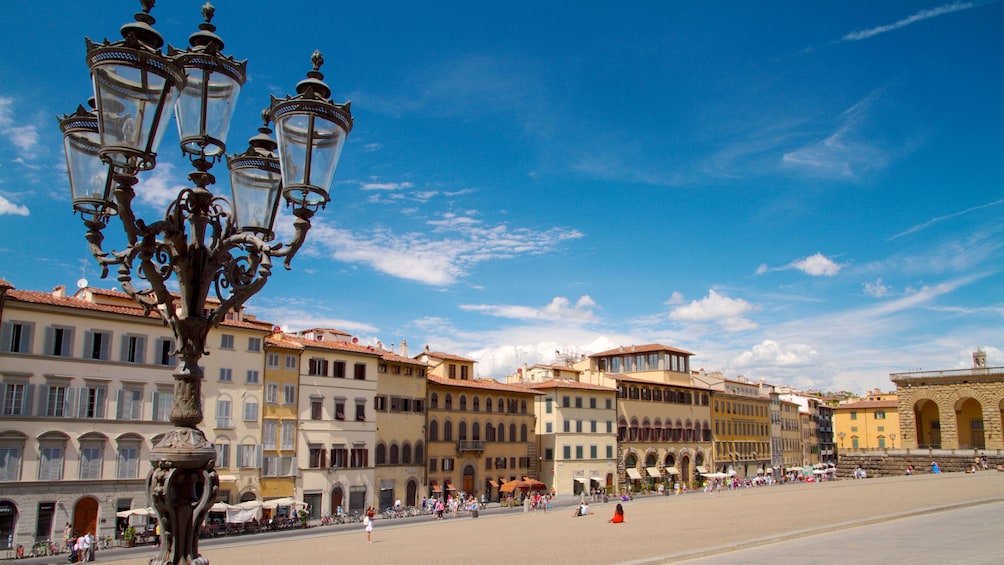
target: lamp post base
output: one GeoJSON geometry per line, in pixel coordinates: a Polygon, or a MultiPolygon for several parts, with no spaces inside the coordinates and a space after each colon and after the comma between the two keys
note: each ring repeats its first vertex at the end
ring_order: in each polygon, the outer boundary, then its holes
{"type": "Polygon", "coordinates": [[[216,452],[214,447],[197,428],[173,427],[150,453],[153,466],[148,476],[147,487],[150,500],[157,513],[160,527],[160,554],[150,561],[150,565],[208,565],[209,561],[198,553],[198,541],[201,528],[210,507],[218,493],[219,481],[215,466],[216,452]]]}

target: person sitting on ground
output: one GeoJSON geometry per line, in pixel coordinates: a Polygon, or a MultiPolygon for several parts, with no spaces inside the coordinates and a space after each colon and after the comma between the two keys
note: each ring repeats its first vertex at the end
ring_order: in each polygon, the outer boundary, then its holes
{"type": "Polygon", "coordinates": [[[615,523],[622,523],[625,521],[623,507],[619,502],[616,506],[614,515],[608,522],[615,523]]]}

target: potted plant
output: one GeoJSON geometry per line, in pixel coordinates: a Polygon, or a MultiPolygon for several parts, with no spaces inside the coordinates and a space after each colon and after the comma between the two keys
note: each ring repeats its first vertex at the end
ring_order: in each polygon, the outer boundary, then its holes
{"type": "Polygon", "coordinates": [[[127,547],[133,547],[135,544],[136,531],[134,527],[130,525],[126,529],[123,533],[123,539],[127,547]]]}

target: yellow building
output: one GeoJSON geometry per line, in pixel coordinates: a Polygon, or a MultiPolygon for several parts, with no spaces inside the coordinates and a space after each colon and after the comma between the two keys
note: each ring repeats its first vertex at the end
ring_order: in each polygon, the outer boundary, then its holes
{"type": "Polygon", "coordinates": [[[263,380],[262,428],[262,454],[260,488],[263,500],[292,497],[296,494],[297,442],[297,399],[296,390],[299,385],[299,367],[303,345],[278,331],[265,340],[265,366],[263,380]]]}
{"type": "Polygon", "coordinates": [[[781,400],[779,404],[780,420],[781,469],[776,469],[775,477],[781,472],[792,470],[801,472],[803,465],[808,462],[804,460],[802,432],[802,422],[799,404],[789,401],[781,400]]]}
{"type": "Polygon", "coordinates": [[[768,473],[771,468],[770,443],[770,399],[761,385],[740,380],[721,379],[721,383],[712,385],[712,417],[714,424],[714,456],[717,471],[736,475],[740,478],[754,477],[768,473]]]}
{"type": "Polygon", "coordinates": [[[866,399],[840,404],[834,407],[834,428],[840,452],[863,450],[896,449],[899,424],[898,402],[895,394],[870,393],[866,399]]]}
{"type": "Polygon", "coordinates": [[[534,399],[537,393],[521,386],[504,384],[493,379],[473,379],[475,361],[456,355],[431,351],[427,349],[416,358],[428,366],[426,436],[428,447],[427,473],[430,497],[437,498],[465,493],[498,501],[505,482],[537,475],[537,455],[534,434],[534,399]]]}
{"type": "Polygon", "coordinates": [[[421,499],[426,492],[425,453],[425,413],[427,393],[426,365],[408,356],[406,341],[402,342],[400,354],[382,349],[378,367],[377,387],[374,407],[377,423],[375,457],[375,482],[379,489],[379,509],[383,510],[399,501],[404,507],[420,505],[421,499]]]}

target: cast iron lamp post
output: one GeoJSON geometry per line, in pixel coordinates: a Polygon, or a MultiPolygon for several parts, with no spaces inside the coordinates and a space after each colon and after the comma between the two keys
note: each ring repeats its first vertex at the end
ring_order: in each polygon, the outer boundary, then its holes
{"type": "Polygon", "coordinates": [[[318,51],[312,56],[313,68],[297,86],[297,96],[275,99],[263,114],[265,123],[243,154],[226,156],[233,194],[230,200],[208,189],[216,182],[210,168],[225,155],[230,118],[245,77],[245,63],[221,54],[223,44],[211,22],[214,10],[208,3],[202,8],[205,19],[184,50],[160,51],[165,41],[153,27],[152,0],[141,0],[143,10],[122,28],[123,41],[98,43],[87,40],[87,60],[94,87],[95,110],[80,109],[61,118],[74,210],[82,215],[91,252],[107,277],[109,267],[116,267],[120,286],[148,313],[155,311],[174,332],[178,360],[169,430],[151,452],[152,468],[147,479],[148,494],[161,522],[161,551],[151,564],[208,564],[198,551],[198,532],[219,488],[214,446],[196,426],[202,421],[200,359],[205,352],[208,332],[262,288],[271,274],[273,257],[284,257],[286,269],[304,241],[313,214],[325,205],[343,144],[353,124],[349,104],[335,104],[319,70],[323,60],[318,51]],[[188,177],[194,186],[181,190],[160,219],[149,222],[135,216],[132,204],[139,173],[156,167],[156,152],[173,109],[177,119],[181,149],[195,169],[188,177]],[[295,217],[293,240],[287,245],[271,243],[280,193],[295,217]],[[102,232],[113,215],[120,219],[127,240],[124,250],[104,251],[102,232]],[[277,142],[270,138],[269,122],[275,123],[277,142]],[[179,291],[167,288],[173,273],[179,291]],[[145,282],[142,289],[133,284],[134,275],[145,282]],[[211,290],[217,300],[206,301],[211,290]]]}

